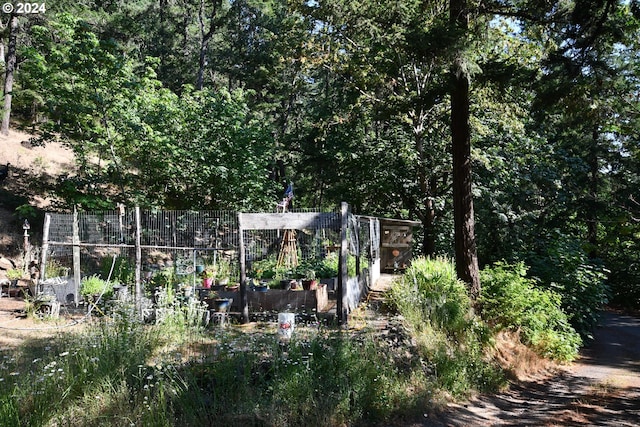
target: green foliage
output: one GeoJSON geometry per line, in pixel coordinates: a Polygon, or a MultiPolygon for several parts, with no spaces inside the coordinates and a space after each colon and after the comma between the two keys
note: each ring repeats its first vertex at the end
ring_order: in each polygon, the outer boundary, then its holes
{"type": "Polygon", "coordinates": [[[127,285],[131,285],[135,283],[135,266],[132,261],[124,257],[119,257],[109,256],[104,258],[103,258],[101,266],[101,277],[108,278],[112,282],[127,285]]]}
{"type": "Polygon", "coordinates": [[[146,291],[153,293],[155,288],[168,288],[173,286],[176,282],[176,276],[174,268],[165,268],[158,271],[154,271],[150,281],[149,282],[149,289],[146,291]]]}
{"type": "Polygon", "coordinates": [[[12,281],[22,279],[25,275],[22,269],[18,268],[11,268],[6,271],[6,278],[12,281]]]}
{"type": "Polygon", "coordinates": [[[473,315],[471,302],[465,285],[457,279],[454,265],[446,259],[417,258],[390,290],[389,299],[406,321],[417,343],[421,355],[437,374],[438,384],[448,391],[458,395],[463,395],[471,388],[483,390],[495,389],[502,381],[502,375],[497,367],[485,361],[483,351],[489,340],[489,334],[485,325],[473,315]]]}
{"type": "Polygon", "coordinates": [[[113,295],[113,282],[104,280],[98,275],[94,275],[85,277],[81,280],[80,287],[80,294],[85,297],[92,297],[98,295],[102,295],[103,299],[106,299],[113,295]]]}
{"type": "MultiPolygon", "coordinates": [[[[313,260],[301,267],[300,271],[303,273],[306,271],[314,271],[317,278],[331,278],[339,276],[339,256],[338,252],[332,252],[319,259],[313,260]]],[[[347,256],[347,273],[349,277],[355,277],[356,273],[356,257],[352,256],[347,256]]],[[[363,258],[361,261],[361,267],[366,267],[366,262],[363,258]]]]}
{"type": "Polygon", "coordinates": [[[600,312],[608,301],[610,294],[606,279],[607,270],[596,260],[589,259],[579,240],[556,234],[551,234],[544,249],[544,255],[531,257],[531,275],[540,279],[540,285],[560,295],[562,302],[562,306],[574,328],[584,337],[588,337],[597,323],[600,312]]]}
{"type": "Polygon", "coordinates": [[[39,216],[38,209],[33,206],[29,204],[25,204],[18,206],[15,210],[14,214],[21,223],[26,219],[32,222],[39,216]]]}
{"type": "Polygon", "coordinates": [[[428,321],[426,327],[431,327],[442,330],[454,335],[464,332],[471,325],[471,303],[465,285],[457,279],[455,268],[448,260],[441,259],[418,258],[413,261],[410,267],[400,281],[401,285],[393,286],[391,297],[401,313],[406,316],[410,314],[408,318],[415,327],[420,328],[424,320],[428,321]]]}
{"type": "Polygon", "coordinates": [[[339,276],[339,257],[337,252],[333,252],[328,254],[319,262],[315,268],[316,276],[320,278],[331,278],[339,276]]]}
{"type": "Polygon", "coordinates": [[[53,258],[48,258],[46,267],[45,271],[47,277],[60,277],[69,276],[70,268],[63,265],[57,260],[53,258]]]}
{"type": "Polygon", "coordinates": [[[561,308],[561,296],[555,292],[538,288],[533,280],[526,277],[527,272],[524,264],[510,265],[497,262],[494,266],[483,269],[481,273],[483,292],[480,302],[484,319],[496,328],[520,331],[522,341],[533,348],[543,356],[562,361],[570,361],[576,358],[582,341],[579,335],[569,322],[567,316],[561,308]]]}
{"type": "Polygon", "coordinates": [[[258,279],[280,279],[285,277],[286,272],[286,268],[277,266],[277,255],[272,255],[260,260],[256,261],[252,263],[251,270],[249,274],[252,277],[258,279]]]}
{"type": "Polygon", "coordinates": [[[274,196],[267,172],[273,157],[273,146],[268,129],[247,108],[243,90],[207,89],[196,91],[186,85],[179,95],[163,87],[155,72],[160,63],[154,58],[145,58],[145,67],[138,67],[115,40],[101,38],[96,27],[75,17],[62,14],[46,26],[37,26],[34,30],[34,45],[28,49],[31,60],[24,66],[34,80],[40,83],[50,118],[40,129],[40,141],[60,139],[73,149],[81,172],[76,176],[63,178],[59,183],[58,193],[70,204],[78,204],[87,209],[111,208],[117,200],[134,200],[141,205],[199,209],[209,208],[246,209],[263,208],[272,204],[274,196]]]}

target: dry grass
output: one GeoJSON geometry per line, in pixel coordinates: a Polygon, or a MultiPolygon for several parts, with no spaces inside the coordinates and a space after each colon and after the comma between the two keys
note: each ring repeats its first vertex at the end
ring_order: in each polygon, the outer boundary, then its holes
{"type": "MultiPolygon", "coordinates": [[[[72,151],[57,142],[49,143],[44,147],[32,146],[29,142],[31,135],[17,131],[10,131],[8,136],[0,135],[0,165],[10,163],[12,167],[12,173],[3,184],[5,188],[11,188],[13,182],[22,177],[36,178],[45,176],[54,177],[74,169],[74,156],[72,151]]],[[[39,196],[35,201],[46,205],[47,200],[39,196]]]]}
{"type": "Polygon", "coordinates": [[[530,348],[521,343],[518,333],[502,331],[495,337],[494,358],[512,375],[513,379],[520,381],[532,381],[549,376],[557,372],[559,365],[551,360],[543,358],[530,348]]]}
{"type": "Polygon", "coordinates": [[[0,167],[10,163],[9,176],[0,185],[0,194],[5,202],[0,207],[0,255],[18,260],[18,256],[22,243],[22,234],[21,225],[16,222],[14,211],[16,205],[27,203],[35,208],[46,210],[54,201],[50,196],[48,191],[58,176],[64,173],[75,173],[73,152],[58,142],[49,143],[45,147],[33,146],[29,141],[32,135],[12,130],[8,136],[0,135],[0,167]]]}

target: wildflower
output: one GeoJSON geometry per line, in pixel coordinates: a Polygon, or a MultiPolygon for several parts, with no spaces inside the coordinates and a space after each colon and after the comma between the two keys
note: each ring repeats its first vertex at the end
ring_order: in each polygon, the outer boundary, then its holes
{"type": "Polygon", "coordinates": [[[67,350],[66,352],[64,352],[59,355],[60,357],[64,357],[70,354],[69,353],[67,350]]]}

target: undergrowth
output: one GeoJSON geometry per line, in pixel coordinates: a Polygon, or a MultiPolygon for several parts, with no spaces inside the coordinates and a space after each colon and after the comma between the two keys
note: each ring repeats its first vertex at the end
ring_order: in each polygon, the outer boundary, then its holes
{"type": "Polygon", "coordinates": [[[559,361],[570,361],[576,358],[582,343],[581,337],[571,325],[561,306],[561,297],[556,293],[550,290],[538,288],[533,280],[526,277],[527,270],[523,264],[509,265],[502,263],[498,263],[493,266],[484,269],[481,274],[481,280],[483,288],[481,302],[483,316],[495,329],[518,330],[524,343],[530,346],[541,355],[559,361]]]}
{"type": "Polygon", "coordinates": [[[494,391],[504,383],[504,376],[499,367],[485,358],[485,351],[490,342],[489,330],[479,318],[474,315],[471,302],[464,284],[457,279],[454,266],[449,260],[441,259],[417,258],[390,292],[390,299],[409,327],[417,343],[420,355],[430,367],[438,386],[456,396],[464,396],[471,390],[494,391]]]}
{"type": "Polygon", "coordinates": [[[365,331],[354,334],[339,328],[334,329],[316,322],[300,326],[292,340],[286,343],[279,340],[275,321],[264,324],[252,332],[239,327],[211,328],[196,327],[191,311],[175,307],[169,310],[158,324],[146,324],[139,321],[133,306],[124,303],[91,325],[81,334],[66,334],[48,342],[31,342],[17,352],[0,354],[0,426],[193,426],[210,425],[243,426],[259,425],[280,426],[306,425],[318,426],[369,425],[421,412],[431,401],[433,386],[424,370],[390,350],[388,343],[365,331]]]}
{"type": "Polygon", "coordinates": [[[417,259],[390,291],[389,300],[401,315],[392,319],[400,324],[398,335],[374,333],[366,328],[357,331],[334,328],[315,320],[297,326],[293,339],[284,343],[278,338],[276,319],[258,323],[251,330],[240,327],[206,328],[201,324],[202,308],[197,304],[181,305],[169,294],[159,297],[163,314],[152,324],[141,322],[132,302],[120,302],[79,334],[67,333],[49,341],[30,341],[14,352],[0,352],[0,426],[190,426],[213,425],[238,426],[315,426],[382,425],[405,418],[413,419],[430,410],[446,395],[464,398],[470,390],[493,391],[505,384],[504,372],[487,356],[495,329],[520,329],[528,341],[544,354],[569,361],[580,339],[569,327],[553,294],[536,290],[516,267],[498,266],[483,272],[484,287],[483,314],[494,328],[490,329],[475,313],[464,284],[457,280],[452,262],[445,260],[417,259]]]}

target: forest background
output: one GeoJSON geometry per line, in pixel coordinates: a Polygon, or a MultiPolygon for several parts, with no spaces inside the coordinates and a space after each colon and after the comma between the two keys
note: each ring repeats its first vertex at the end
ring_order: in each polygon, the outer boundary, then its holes
{"type": "MultiPolygon", "coordinates": [[[[289,182],[295,182],[295,207],[334,208],[341,201],[348,201],[355,213],[420,220],[423,226],[418,250],[427,255],[455,255],[454,201],[467,201],[466,219],[471,219],[470,248],[481,268],[494,262],[523,263],[539,285],[559,292],[576,328],[583,333],[593,326],[598,309],[609,301],[632,308],[640,306],[640,60],[640,2],[610,0],[542,1],[377,1],[191,0],[63,1],[33,4],[31,14],[1,14],[5,99],[3,132],[11,126],[33,134],[33,145],[60,141],[74,151],[78,169],[61,176],[46,190],[54,209],[109,209],[120,203],[150,208],[272,210],[289,182]],[[455,165],[456,111],[467,119],[470,167],[469,193],[461,193],[455,165]],[[469,103],[455,103],[461,92],[469,103]]],[[[35,208],[16,206],[18,216],[35,216],[35,208]]]]}

